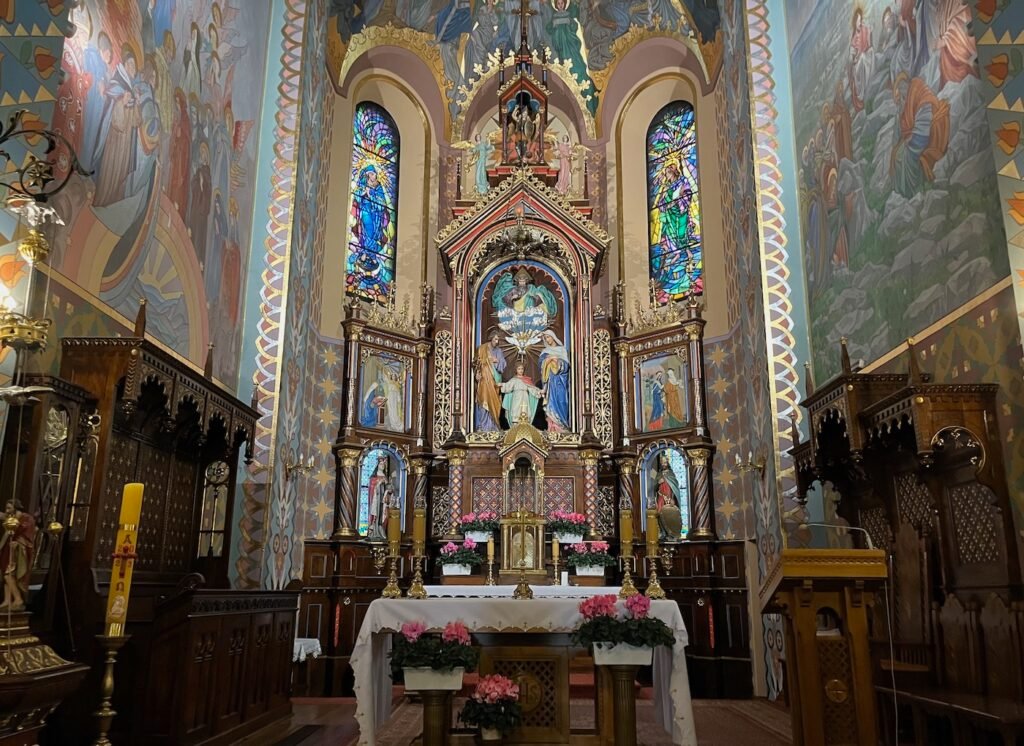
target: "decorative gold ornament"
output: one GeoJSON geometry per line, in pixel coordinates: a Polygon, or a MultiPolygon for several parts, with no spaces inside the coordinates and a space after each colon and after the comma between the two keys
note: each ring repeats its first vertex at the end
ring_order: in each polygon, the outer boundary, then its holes
{"type": "Polygon", "coordinates": [[[28,235],[21,241],[18,247],[19,255],[27,262],[32,265],[46,261],[50,252],[50,247],[46,238],[38,229],[33,228],[28,231],[28,235]]]}
{"type": "Polygon", "coordinates": [[[645,594],[648,598],[655,600],[666,599],[666,594],[660,584],[657,573],[658,554],[647,558],[650,562],[650,570],[647,590],[645,594]]]}
{"type": "Polygon", "coordinates": [[[12,311],[0,312],[0,346],[16,349],[36,352],[46,350],[48,338],[48,332],[53,322],[49,319],[37,319],[12,311]]]}

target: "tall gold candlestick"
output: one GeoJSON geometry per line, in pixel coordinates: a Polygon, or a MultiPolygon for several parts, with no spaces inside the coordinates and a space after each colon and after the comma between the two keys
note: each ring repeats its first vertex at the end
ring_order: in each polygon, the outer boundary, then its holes
{"type": "Polygon", "coordinates": [[[397,565],[400,549],[401,530],[400,519],[400,511],[396,508],[389,508],[388,513],[388,525],[387,529],[390,559],[390,571],[388,580],[381,597],[391,599],[400,598],[402,594],[398,584],[397,565]]]}
{"type": "Polygon", "coordinates": [[[652,599],[664,599],[666,595],[660,584],[657,574],[657,564],[660,552],[659,543],[659,528],[657,510],[647,510],[646,538],[647,550],[647,559],[650,563],[647,591],[645,595],[652,599]]]}

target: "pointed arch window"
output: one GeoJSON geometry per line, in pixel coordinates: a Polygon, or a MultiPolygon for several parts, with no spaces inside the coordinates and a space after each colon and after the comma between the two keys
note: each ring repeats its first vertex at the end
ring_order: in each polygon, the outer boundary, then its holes
{"type": "Polygon", "coordinates": [[[385,303],[394,291],[397,230],[398,185],[400,142],[398,129],[392,117],[380,106],[371,102],[362,102],[356,106],[353,125],[353,146],[351,176],[351,195],[346,266],[346,292],[372,302],[385,303]]]}
{"type": "Polygon", "coordinates": [[[653,119],[647,131],[646,152],[649,221],[649,275],[654,284],[655,302],[663,304],[683,298],[690,294],[703,292],[703,249],[699,192],[695,118],[693,106],[686,101],[676,101],[664,106],[653,119]]]}

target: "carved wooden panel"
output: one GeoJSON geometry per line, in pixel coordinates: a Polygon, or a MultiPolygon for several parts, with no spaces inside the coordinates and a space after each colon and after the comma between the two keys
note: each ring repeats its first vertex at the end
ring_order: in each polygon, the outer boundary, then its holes
{"type": "Polygon", "coordinates": [[[444,536],[453,533],[455,528],[452,516],[451,496],[448,488],[443,486],[433,486],[431,493],[432,498],[431,505],[431,536],[444,536]]]}
{"type": "Polygon", "coordinates": [[[821,685],[824,691],[822,720],[824,724],[825,744],[829,746],[847,746],[858,742],[857,719],[851,671],[849,646],[846,639],[818,637],[817,642],[821,676],[821,685]]]}
{"type": "Polygon", "coordinates": [[[164,521],[164,534],[162,538],[163,552],[163,561],[160,570],[185,573],[189,570],[194,537],[191,532],[193,507],[195,503],[197,467],[193,463],[182,461],[174,461],[171,469],[164,521]]]}
{"type": "Polygon", "coordinates": [[[473,511],[477,512],[484,511],[491,511],[500,515],[502,511],[502,496],[504,481],[501,477],[473,477],[472,482],[472,499],[473,511]]]}
{"type": "Polygon", "coordinates": [[[597,537],[612,536],[616,533],[615,518],[615,485],[602,485],[597,488],[594,496],[586,500],[585,510],[592,533],[597,537]]]}
{"type": "Polygon", "coordinates": [[[908,522],[920,531],[923,527],[932,525],[932,518],[934,510],[934,504],[931,494],[926,485],[921,482],[915,472],[901,472],[894,475],[894,483],[900,521],[908,522]]]}
{"type": "Polygon", "coordinates": [[[983,632],[986,692],[990,696],[1020,700],[1024,693],[1024,669],[1022,645],[1020,603],[1015,603],[1011,609],[997,594],[991,594],[981,612],[980,623],[983,632]]]}
{"type": "Polygon", "coordinates": [[[167,452],[143,442],[139,448],[139,457],[137,480],[145,484],[145,489],[139,526],[136,569],[142,571],[159,571],[162,552],[162,544],[165,528],[167,493],[171,457],[167,452]]]}
{"type": "Polygon", "coordinates": [[[969,692],[976,692],[980,689],[977,673],[977,629],[976,612],[969,604],[966,608],[954,594],[949,594],[940,612],[939,617],[942,633],[944,672],[944,685],[954,690],[969,692]]]}
{"type": "Polygon", "coordinates": [[[103,487],[102,506],[98,522],[95,562],[96,566],[102,568],[111,568],[120,512],[121,497],[124,484],[135,481],[136,467],[139,443],[114,430],[112,435],[107,474],[103,487]]]}
{"type": "Polygon", "coordinates": [[[890,550],[893,540],[892,531],[885,508],[880,506],[860,511],[859,521],[861,526],[866,530],[876,548],[890,550]]]}
{"type": "Polygon", "coordinates": [[[947,488],[947,492],[953,516],[953,525],[960,562],[966,564],[997,563],[1001,561],[1001,554],[998,542],[999,530],[997,526],[998,514],[994,504],[994,497],[988,488],[976,481],[947,488]]]}
{"type": "Polygon", "coordinates": [[[893,620],[895,637],[902,642],[926,642],[931,637],[928,633],[928,624],[930,604],[927,558],[918,533],[911,524],[903,522],[897,534],[894,562],[895,617],[893,620]]]}

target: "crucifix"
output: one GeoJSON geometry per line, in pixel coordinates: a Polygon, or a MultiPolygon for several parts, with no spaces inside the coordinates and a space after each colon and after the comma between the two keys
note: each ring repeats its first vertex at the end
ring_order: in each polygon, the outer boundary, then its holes
{"type": "Polygon", "coordinates": [[[529,53],[528,32],[528,23],[529,17],[537,13],[529,8],[529,4],[530,0],[520,0],[520,18],[521,40],[520,55],[529,53]]]}

